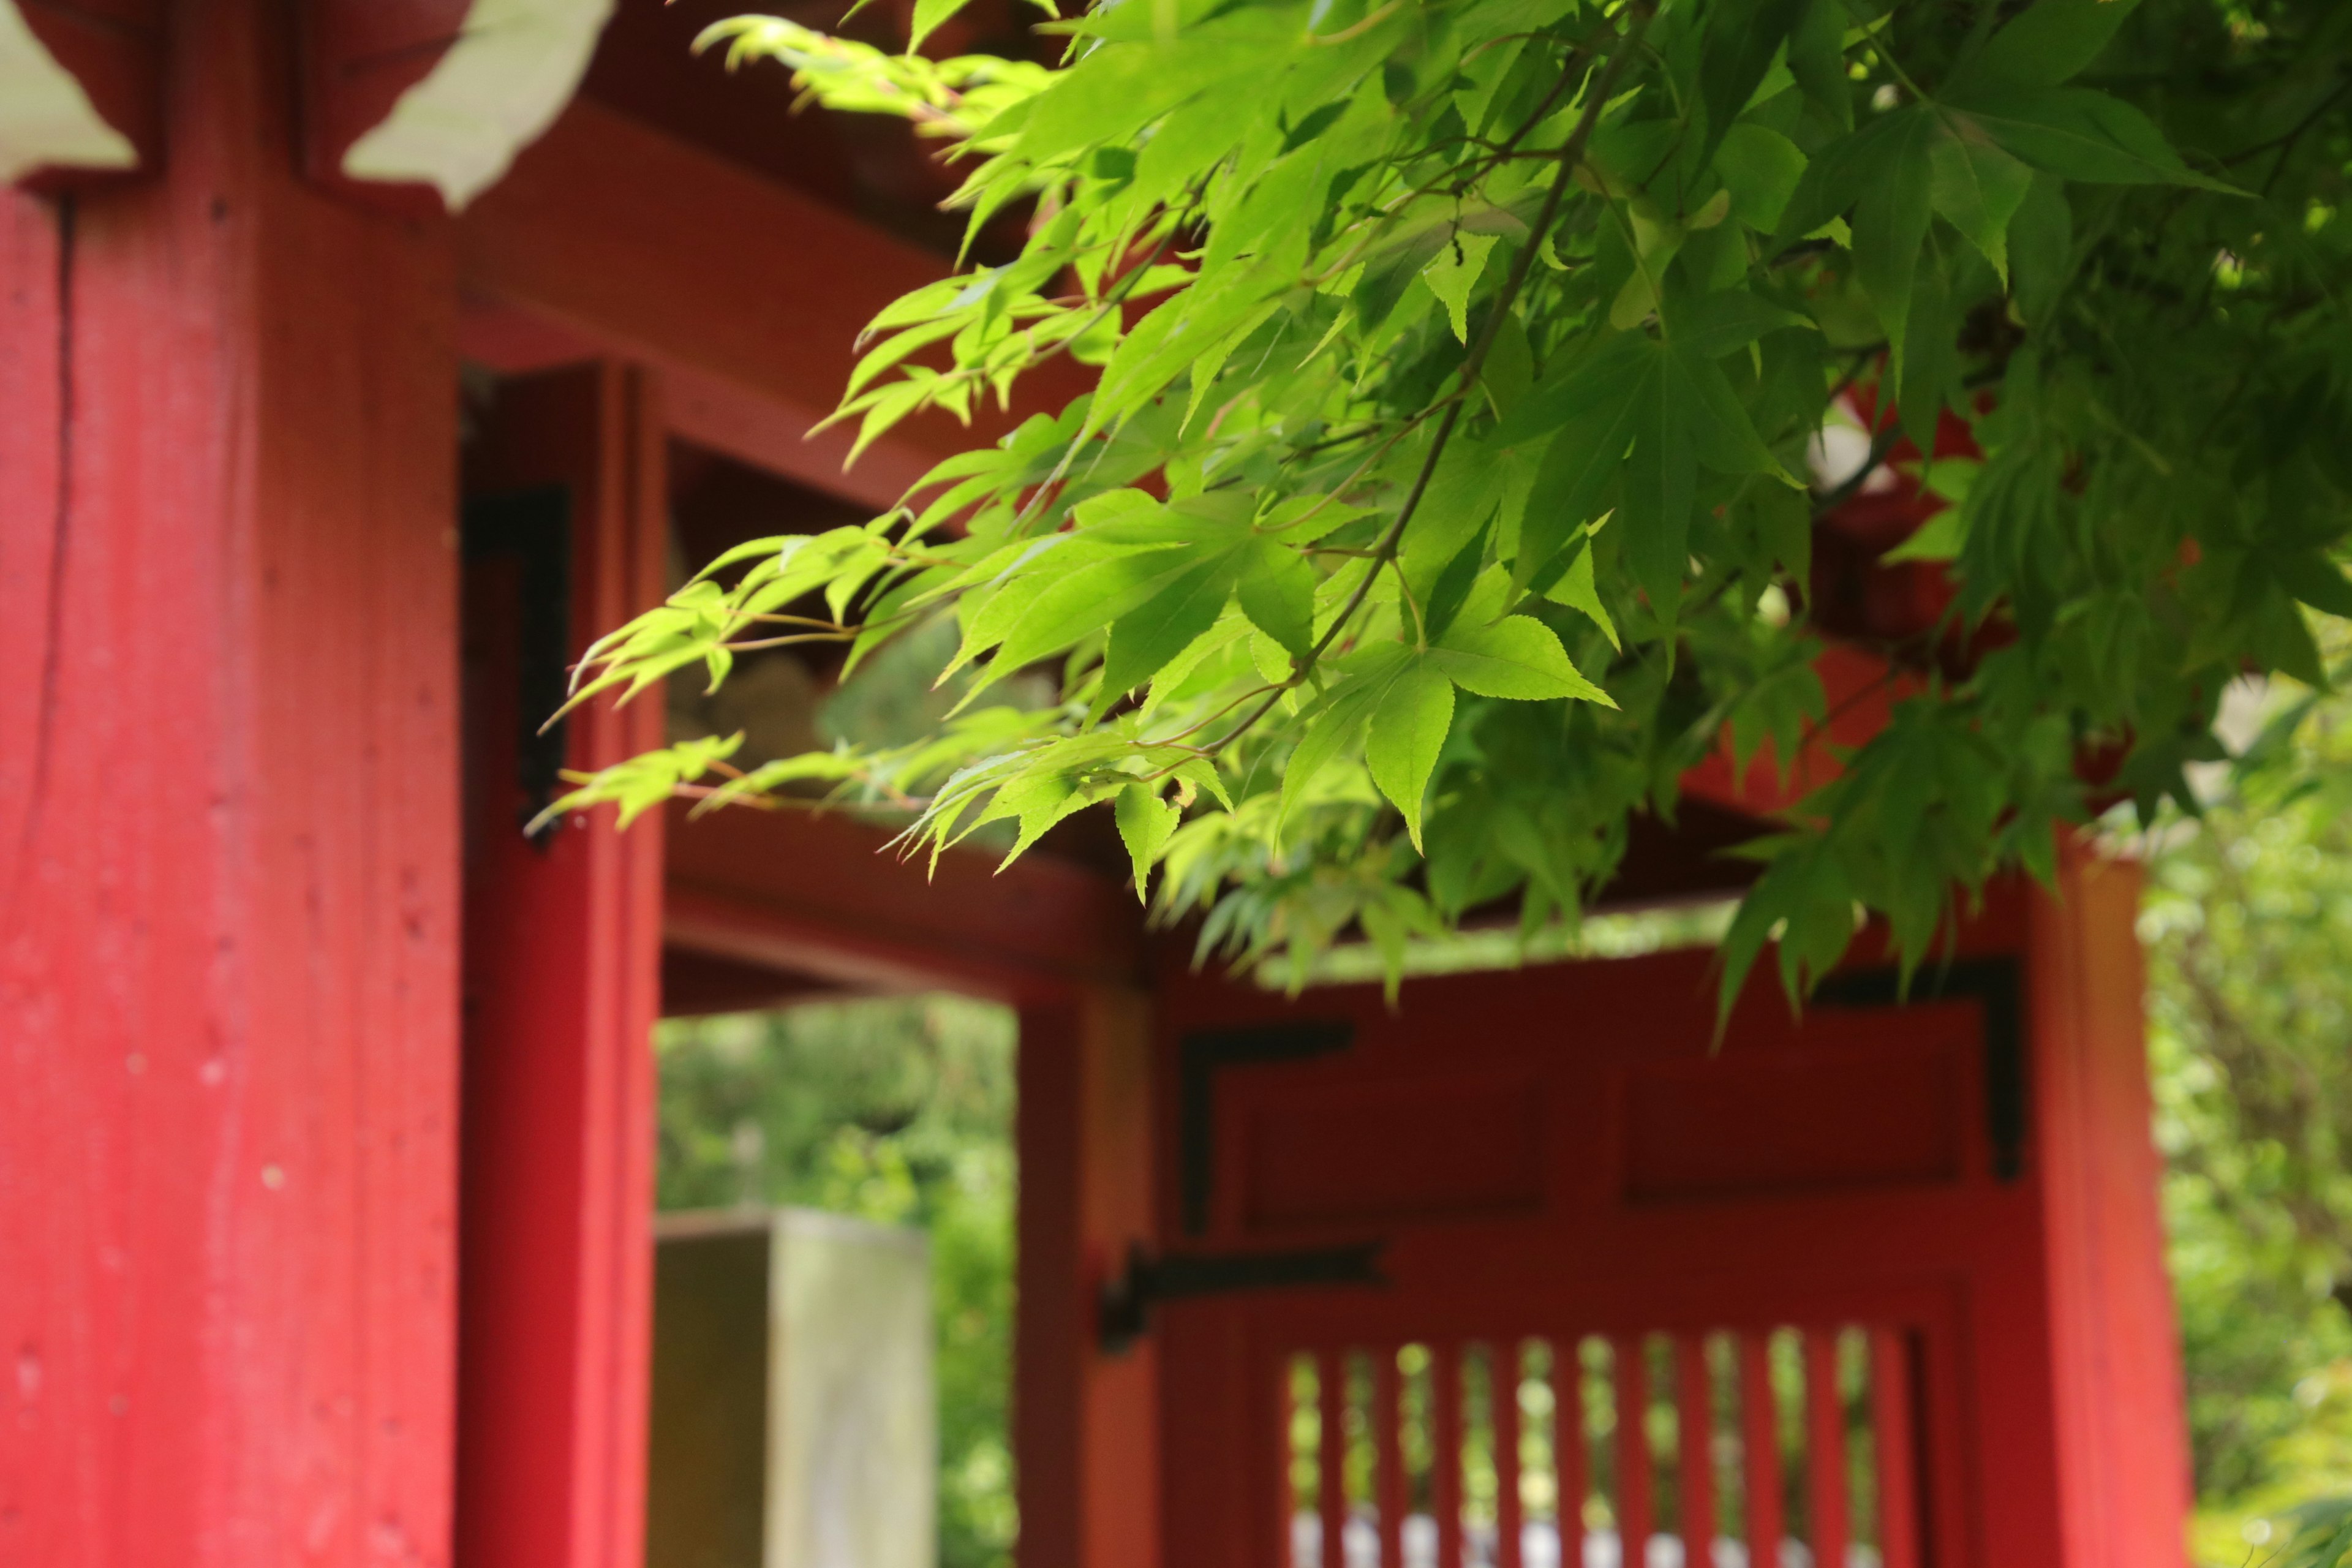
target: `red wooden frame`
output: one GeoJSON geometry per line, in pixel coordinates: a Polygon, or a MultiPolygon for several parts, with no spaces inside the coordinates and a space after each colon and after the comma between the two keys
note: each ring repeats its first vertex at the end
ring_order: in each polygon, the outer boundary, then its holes
{"type": "MultiPolygon", "coordinates": [[[[621,1568],[637,1551],[651,1079],[646,1040],[658,945],[855,985],[950,984],[1023,1008],[1020,1445],[1025,1568],[1147,1568],[1228,1516],[1180,1481],[1207,1453],[1192,1413],[1233,1391],[1174,1337],[1114,1355],[1095,1341],[1096,1305],[1138,1241],[1180,1244],[1151,1174],[1171,1112],[1149,1056],[1153,1012],[1205,995],[1169,965],[1166,1002],[1146,1003],[1135,906],[1106,879],[1037,858],[1001,878],[957,858],[935,884],[870,852],[877,837],[838,818],[740,817],[560,835],[544,855],[514,837],[512,801],[485,791],[470,905],[467,1193],[459,1214],[455,415],[458,352],[509,374],[576,367],[501,391],[470,484],[565,483],[577,505],[575,634],[611,626],[658,591],[662,449],[674,434],[879,506],[966,435],[914,424],[843,477],[844,438],[800,439],[833,400],[864,317],[940,265],[718,157],[605,108],[578,106],[462,224],[391,221],[297,182],[287,11],[268,0],[104,6],[162,23],[122,59],[172,79],[152,98],[166,174],[0,209],[0,1325],[15,1374],[0,1439],[0,1560],[38,1562],[439,1561],[451,1532],[453,1428],[464,1568],[621,1568]]],[[[1924,1393],[1938,1421],[1971,1381],[2033,1415],[2015,1449],[1976,1461],[2063,1521],[2004,1561],[2112,1568],[2177,1560],[2178,1414],[2138,1056],[2129,876],[2070,862],[2065,903],[2028,906],[2034,1030],[2070,1047],[2035,1058],[2033,1311],[2012,1310],[2000,1358],[1932,1361],[1924,1393]]],[[[652,742],[661,713],[651,701],[575,720],[573,762],[599,763],[652,742]]],[[[1958,1309],[1928,1284],[1874,1285],[1895,1316],[1931,1331],[1958,1309]]],[[[1750,810],[1778,788],[1724,769],[1693,787],[1750,810]]],[[[1867,721],[1875,674],[1856,669],[1832,742],[1867,721]]],[[[1642,1310],[1704,1319],[1696,1282],[1642,1310]]],[[[1032,389],[1053,406],[1077,388],[1057,370],[1032,389]]]]}
{"type": "Polygon", "coordinates": [[[447,1537],[455,1276],[457,906],[454,622],[455,279],[446,231],[341,208],[298,184],[285,153],[277,5],[226,0],[173,13],[170,178],[116,182],[57,204],[0,192],[0,1336],[10,1369],[0,1430],[0,1562],[210,1565],[438,1558],[447,1537]]]}
{"type": "Polygon", "coordinates": [[[1956,965],[2013,954],[2024,1077],[2014,1179],[2004,1150],[1996,1000],[1925,1001],[1891,1014],[1892,982],[1831,982],[1800,1024],[1761,979],[1736,1009],[1723,1047],[1712,1046],[1710,958],[1703,952],[1408,983],[1393,1013],[1372,986],[1314,991],[1297,1001],[1164,969],[1159,1005],[1160,1246],[1168,1252],[1263,1252],[1382,1240],[1387,1289],[1276,1290],[1169,1307],[1159,1351],[1165,1406],[1167,1561],[1286,1568],[1281,1423],[1265,1403],[1293,1350],[1571,1333],[1633,1334],[1864,1322],[1917,1338],[1924,1403],[1911,1405],[1907,1378],[1879,1391],[1884,1420],[1920,1423],[1929,1558],[1948,1568],[2140,1568],[2180,1561],[2187,1490],[2181,1394],[2162,1252],[2138,997],[2135,871],[2070,851],[2056,898],[2011,883],[1958,940],[1956,965]],[[1213,1077],[1202,1030],[1307,1030],[1241,1037],[1213,1077]]]}
{"type": "MultiPolygon", "coordinates": [[[[1107,1152],[1137,1142],[1127,1111],[1088,1091],[1086,1041],[1125,960],[1081,921],[1053,936],[1022,921],[982,878],[934,891],[868,858],[877,835],[799,818],[719,817],[682,829],[667,919],[668,940],[681,947],[857,985],[940,984],[1030,1000],[1023,1145],[1024,1170],[1058,1174],[1032,1192],[1061,1195],[1024,1216],[1024,1487],[1033,1555],[1057,1563],[1132,1559],[1147,1546],[1098,1534],[1117,1515],[1103,1500],[1150,1496],[1150,1437],[1135,1425],[1140,1394],[1087,1344],[1083,1328],[1095,1292],[1118,1271],[1122,1239],[1135,1235],[1129,1185],[1133,1167],[1107,1152]]],[[[731,315],[726,258],[685,259],[598,234],[596,210],[625,197],[698,188],[773,216],[778,244],[803,218],[791,199],[604,110],[578,108],[509,186],[467,220],[467,272],[477,298],[467,340],[515,365],[601,342],[659,357],[671,384],[716,389],[702,413],[678,409],[677,429],[763,465],[879,500],[941,447],[885,457],[894,467],[840,480],[784,444],[832,384],[775,351],[794,330],[782,317],[731,315]],[[715,287],[686,287],[679,268],[723,279],[715,287]],[[591,253],[599,258],[573,277],[562,262],[591,253]]],[[[1823,736],[1843,745],[1865,736],[1898,689],[1875,662],[1861,658],[1828,668],[1836,716],[1823,736]]],[[[1694,776],[1695,793],[1752,811],[1784,805],[1790,794],[1759,766],[1737,781],[1724,766],[1694,776]]],[[[1801,763],[1797,783],[1817,782],[1835,762],[1826,752],[1801,763]]],[[[1071,884],[1073,912],[1098,904],[1102,889],[1071,884]]],[[[2143,1427],[2158,1447],[2169,1439],[2162,1420],[2143,1427]]],[[[1152,1378],[1148,1352],[1134,1380],[1152,1378]]]]}
{"type": "MultiPolygon", "coordinates": [[[[499,645],[517,622],[512,599],[471,602],[467,635],[489,645],[468,670],[468,829],[462,1331],[456,1557],[460,1564],[501,1568],[631,1568],[642,1551],[655,1091],[651,1031],[656,1015],[662,837],[658,816],[623,835],[604,820],[562,822],[535,845],[517,831],[530,805],[517,788],[516,653],[499,645]]],[[[661,594],[664,537],[663,429],[648,377],[600,363],[503,384],[467,466],[469,498],[558,487],[569,500],[572,653],[661,594]]],[[[660,742],[661,707],[651,699],[630,707],[589,706],[567,720],[568,765],[593,770],[660,742]]]]}
{"type": "Polygon", "coordinates": [[[966,849],[944,854],[935,868],[891,846],[892,833],[842,814],[734,809],[696,816],[681,804],[669,816],[664,937],[670,945],[852,986],[889,989],[950,987],[1016,1004],[1056,1000],[1086,986],[1134,985],[1143,970],[1142,910],[1131,892],[1051,854],[1035,854],[1000,870],[995,858],[966,849]]]}
{"type": "MultiPolygon", "coordinates": [[[[1143,1037],[1129,989],[1139,969],[1139,908],[1108,881],[1035,856],[1002,876],[975,856],[949,856],[933,879],[882,851],[885,835],[842,818],[734,812],[694,821],[672,811],[663,937],[674,950],[857,987],[945,987],[996,996],[1024,1007],[1020,1155],[1035,1199],[1055,1193],[1063,1209],[1034,1203],[1024,1212],[1018,1336],[1024,1568],[1147,1568],[1157,1531],[1132,1502],[1153,1489],[1154,1392],[1147,1363],[1100,1355],[1077,1333],[1108,1268],[1147,1232],[1141,1166],[1132,1164],[1143,1109],[1107,1086],[1142,1083],[1143,1037]]],[[[460,223],[467,353],[509,373],[562,363],[601,349],[645,358],[659,367],[669,432],[870,504],[887,505],[928,466],[972,437],[922,421],[879,445],[846,477],[837,469],[846,438],[802,440],[842,384],[856,325],[897,292],[937,274],[938,265],[793,194],[608,110],[580,104],[460,223]],[[813,275],[782,289],[765,257],[800,257],[813,275]],[[833,300],[820,322],[787,301],[833,300]]],[[[460,1561],[505,1564],[469,1544],[460,1561]]],[[[1039,395],[1058,400],[1075,389],[1056,383],[1039,395]]]]}
{"type": "MultiPolygon", "coordinates": [[[[640,359],[663,370],[669,424],[678,435],[812,486],[879,507],[890,506],[934,463],[1008,426],[1005,416],[982,416],[969,433],[944,416],[923,416],[877,441],[853,469],[843,471],[853,431],[807,432],[835,407],[855,360],[855,338],[868,319],[900,294],[945,274],[946,265],[803,195],[592,101],[577,102],[459,222],[469,353],[499,370],[529,370],[600,352],[640,359]]],[[[1059,408],[1086,385],[1084,373],[1058,361],[1024,380],[1017,412],[1059,408]]]]}
{"type": "Polygon", "coordinates": [[[1140,906],[1108,879],[1039,853],[998,874],[991,858],[955,850],[933,872],[890,851],[887,833],[839,816],[735,811],[697,818],[672,810],[664,935],[674,950],[720,956],[856,988],[953,990],[1003,1000],[1020,1007],[1017,1153],[1023,1193],[1019,1216],[1014,1417],[1024,1568],[1150,1568],[1158,1560],[1158,1382],[1153,1352],[1111,1355],[1096,1344],[1091,1327],[1100,1290],[1151,1231],[1149,1150],[1153,1133],[1140,906]]]}

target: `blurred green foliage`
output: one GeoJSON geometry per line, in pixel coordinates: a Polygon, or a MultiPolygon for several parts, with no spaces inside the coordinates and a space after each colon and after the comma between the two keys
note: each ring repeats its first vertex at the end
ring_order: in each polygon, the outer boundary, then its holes
{"type": "Polygon", "coordinates": [[[2352,707],[2279,681],[2262,706],[2266,723],[2232,775],[2215,781],[2202,820],[2176,823],[2154,845],[2141,930],[2149,952],[2148,1013],[2161,1144],[2169,1163],[2165,1199],[2185,1354],[2199,1506],[2193,1545],[2200,1568],[2332,1568],[2347,1558],[2344,1505],[2322,1502],[2352,1490],[2352,707]]]}
{"type": "Polygon", "coordinates": [[[664,1209],[751,1205],[810,1206],[928,1231],[932,1253],[939,1387],[940,1568],[1006,1568],[1016,1528],[1008,1428],[1013,1248],[1014,1019],[1006,1008],[935,995],[817,1003],[774,1014],[669,1022],[657,1037],[661,1077],[658,1200],[664,1209]]]}

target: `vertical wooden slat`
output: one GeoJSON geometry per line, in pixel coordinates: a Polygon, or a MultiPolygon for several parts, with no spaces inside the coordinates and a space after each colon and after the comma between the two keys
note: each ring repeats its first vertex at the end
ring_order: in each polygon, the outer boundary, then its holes
{"type": "Polygon", "coordinates": [[[1522,1500],[1520,1494],[1521,1427],[1518,1390],[1521,1374],[1521,1342],[1515,1339],[1506,1339],[1496,1344],[1490,1362],[1490,1395],[1496,1486],[1496,1568],[1521,1568],[1522,1500]]]}
{"type": "Polygon", "coordinates": [[[1807,1431],[1807,1474],[1814,1563],[1821,1568],[1845,1568],[1850,1528],[1844,1415],[1838,1386],[1837,1337],[1833,1329],[1808,1329],[1804,1334],[1807,1431]]]}
{"type": "Polygon", "coordinates": [[[1437,1568],[1464,1568],[1462,1518],[1462,1454],[1464,1432],[1460,1346],[1449,1343],[1432,1347],[1432,1433],[1433,1446],[1432,1510],[1437,1531],[1437,1568]]]}
{"type": "Polygon", "coordinates": [[[1409,1491],[1403,1471],[1401,1436],[1402,1420],[1397,1347],[1389,1346],[1374,1354],[1373,1410],[1376,1503],[1380,1549],[1380,1568],[1402,1568],[1402,1522],[1408,1506],[1409,1491]]]}
{"type": "Polygon", "coordinates": [[[1346,1451],[1346,1358],[1343,1352],[1325,1350],[1318,1358],[1318,1390],[1320,1409],[1318,1505],[1321,1523],[1321,1557],[1324,1568],[1346,1568],[1345,1533],[1348,1513],[1344,1465],[1346,1451]]]}
{"type": "Polygon", "coordinates": [[[1278,1506],[1276,1515],[1279,1552],[1276,1560],[1295,1568],[1318,1568],[1315,1564],[1301,1561],[1296,1548],[1294,1528],[1298,1510],[1297,1490],[1294,1481],[1296,1415],[1297,1405],[1295,1359],[1286,1354],[1275,1360],[1276,1394],[1274,1412],[1278,1436],[1278,1506]]]}
{"type": "Polygon", "coordinates": [[[1871,1331],[1871,1394],[1878,1499],[1879,1546],[1884,1568],[1918,1568],[1920,1560],[1916,1432],[1912,1402],[1911,1361],[1906,1334],[1900,1330],[1881,1328],[1871,1331]]]}
{"type": "Polygon", "coordinates": [[[1644,1563],[1654,1521],[1653,1477],[1646,1429],[1649,1388],[1642,1339],[1637,1335],[1612,1339],[1616,1410],[1615,1445],[1617,1477],[1615,1509],[1622,1563],[1635,1566],[1644,1563]]]}
{"type": "Polygon", "coordinates": [[[1582,1568],[1585,1531],[1583,1513],[1591,1484],[1586,1446],[1585,1414],[1581,1342],[1575,1334],[1562,1334],[1553,1341],[1554,1447],[1558,1493],[1558,1521],[1561,1568],[1582,1568]]]}
{"type": "Polygon", "coordinates": [[[1706,1568],[1712,1561],[1712,1544],[1717,1529],[1713,1466],[1712,1386],[1703,1334],[1684,1334],[1675,1337],[1678,1415],[1678,1475],[1680,1479],[1680,1522],[1686,1568],[1706,1568]]]}
{"type": "Polygon", "coordinates": [[[1776,1405],[1770,1377],[1769,1334],[1759,1330],[1738,1335],[1746,1536],[1748,1562],[1755,1568],[1778,1568],[1780,1542],[1785,1532],[1776,1405]]]}

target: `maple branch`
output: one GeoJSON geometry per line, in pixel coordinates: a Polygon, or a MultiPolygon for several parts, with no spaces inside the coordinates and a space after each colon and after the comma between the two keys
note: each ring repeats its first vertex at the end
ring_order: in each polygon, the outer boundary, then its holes
{"type": "MultiPolygon", "coordinates": [[[[1373,549],[1377,563],[1393,559],[1406,529],[1421,504],[1489,353],[1525,283],[1545,237],[1550,233],[1572,181],[1572,174],[1626,65],[1645,34],[1654,10],[1645,2],[1635,7],[1633,28],[1622,35],[1598,75],[1590,82],[1586,105],[1571,132],[1557,153],[1557,170],[1528,242],[1519,248],[1477,338],[1460,366],[1456,394],[1444,411],[1427,454],[1396,516],[1373,549]]],[[[1270,712],[1284,692],[1301,684],[1365,603],[1379,574],[1378,565],[1367,572],[1328,628],[1284,684],[1275,689],[1216,744],[1219,751],[1229,745],[1270,712]]]]}

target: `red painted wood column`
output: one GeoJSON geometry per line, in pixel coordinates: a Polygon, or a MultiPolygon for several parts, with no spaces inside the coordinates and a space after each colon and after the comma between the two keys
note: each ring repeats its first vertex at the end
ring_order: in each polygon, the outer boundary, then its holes
{"type": "Polygon", "coordinates": [[[1095,985],[1063,1000],[1024,1006],[1020,1016],[1018,1142],[1020,1181],[1014,1430],[1022,1527],[1017,1556],[1022,1568],[1154,1568],[1160,1560],[1159,1351],[1152,1334],[1118,1353],[1104,1353],[1095,1332],[1099,1292],[1125,1266],[1129,1247],[1151,1236],[1152,1104],[1149,1015],[1139,994],[1121,988],[1095,985]]]}
{"type": "Polygon", "coordinates": [[[2036,893],[2029,908],[2031,1037],[2037,1042],[2029,1089],[2038,1131],[2049,1295],[2046,1333],[2058,1375],[2052,1393],[2064,1561],[2071,1568],[2176,1568],[2187,1559],[2183,1531],[2191,1494],[2179,1343],[2164,1252],[2142,1003],[2145,973],[2136,930],[2141,881],[2137,868],[2073,846],[2063,861],[2057,898],[2036,893]]]}
{"type": "MultiPolygon", "coordinates": [[[[518,775],[520,738],[541,719],[517,679],[527,617],[517,570],[471,548],[467,586],[467,858],[461,1387],[457,1563],[463,1568],[635,1568],[642,1554],[656,1093],[650,1033],[656,1015],[662,860],[661,814],[616,834],[607,814],[563,822],[536,846],[520,832],[530,807],[518,775]]],[[[568,637],[572,655],[661,593],[664,553],[663,429],[647,377],[609,363],[501,383],[465,464],[470,527],[478,526],[485,499],[560,489],[568,521],[568,637]]],[[[599,703],[567,721],[567,764],[594,768],[661,742],[662,708],[656,692],[620,710],[599,703]]]]}
{"type": "Polygon", "coordinates": [[[454,261],[445,224],[394,221],[330,202],[294,180],[286,7],[258,0],[186,0],[170,10],[168,168],[57,204],[0,192],[0,1563],[103,1568],[446,1563],[453,1400],[457,984],[454,261]]]}

